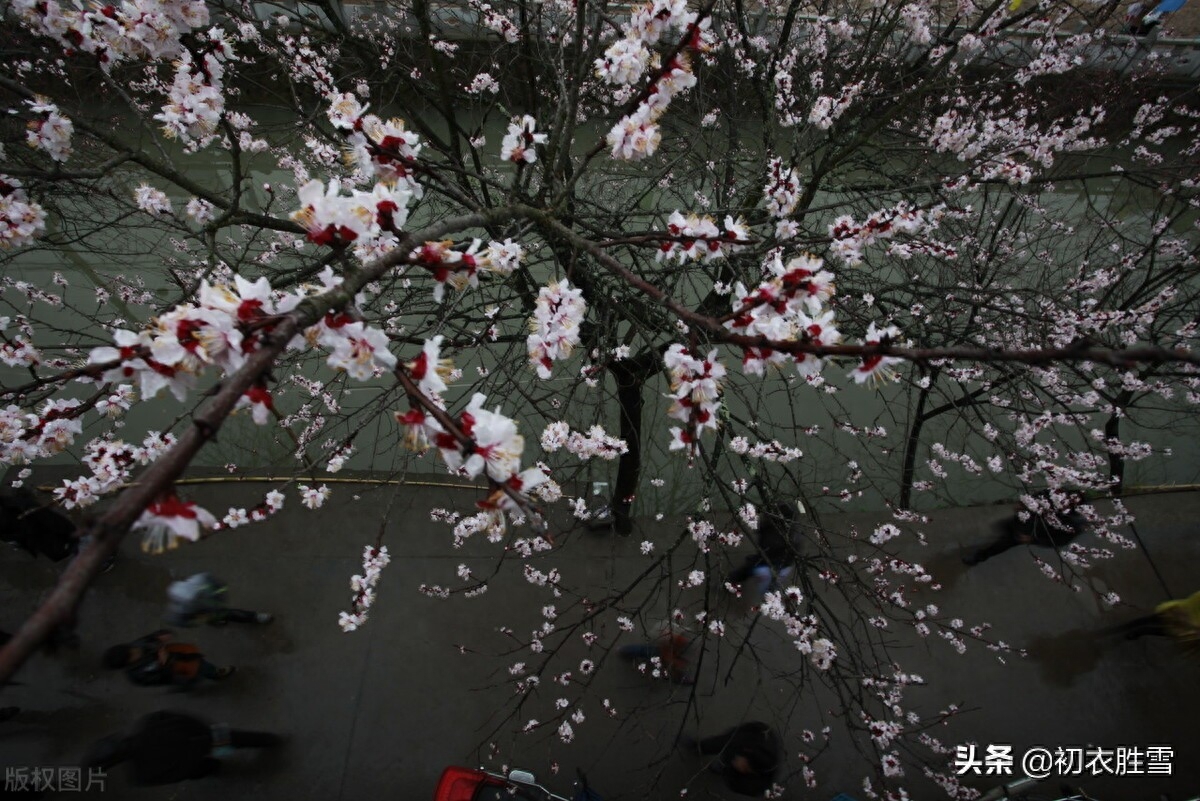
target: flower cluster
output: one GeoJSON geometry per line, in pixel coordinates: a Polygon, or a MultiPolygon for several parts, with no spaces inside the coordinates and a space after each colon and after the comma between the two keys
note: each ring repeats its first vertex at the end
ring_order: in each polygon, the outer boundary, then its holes
{"type": "Polygon", "coordinates": [[[863,81],[843,87],[839,96],[820,96],[814,101],[808,117],[810,124],[822,130],[828,130],[841,115],[847,110],[863,89],[863,81]]]}
{"type": "Polygon", "coordinates": [[[148,505],[131,529],[145,529],[142,544],[143,550],[155,554],[177,547],[180,538],[195,542],[200,538],[201,530],[215,527],[217,520],[213,515],[193,502],[180,500],[174,493],[170,492],[148,505]]]}
{"type": "Polygon", "coordinates": [[[24,24],[37,33],[53,39],[69,53],[77,51],[95,55],[103,68],[110,69],[116,63],[125,59],[142,58],[153,60],[179,58],[184,52],[181,35],[209,24],[208,5],[202,0],[141,0],[84,8],[81,3],[66,9],[55,0],[17,0],[11,6],[24,24]]]}
{"type": "Polygon", "coordinates": [[[172,206],[167,194],[144,183],[134,190],[134,201],[140,210],[154,217],[166,216],[172,214],[172,206]]]}
{"type": "Polygon", "coordinates": [[[40,353],[23,334],[8,335],[4,333],[10,322],[10,317],[0,317],[0,362],[10,367],[26,367],[38,364],[43,360],[40,353]]]}
{"type": "Polygon", "coordinates": [[[18,406],[12,405],[0,410],[0,464],[19,464],[29,462],[35,459],[60,453],[73,443],[76,435],[82,433],[82,424],[78,418],[83,409],[79,400],[56,399],[46,401],[38,413],[25,413],[18,406]]]}
{"type": "Polygon", "coordinates": [[[27,142],[31,147],[44,151],[56,162],[65,162],[70,155],[73,124],[69,119],[59,113],[58,107],[45,98],[38,95],[33,101],[26,101],[37,116],[28,123],[27,142]]]}
{"type": "Polygon", "coordinates": [[[837,217],[829,227],[832,253],[848,266],[855,266],[862,263],[864,248],[878,241],[890,239],[899,233],[913,235],[919,232],[931,223],[936,223],[939,213],[932,214],[932,219],[928,219],[925,211],[913,208],[904,202],[895,207],[874,212],[861,224],[848,215],[837,217]]]}
{"type": "Polygon", "coordinates": [[[564,447],[571,453],[585,461],[595,457],[610,461],[627,452],[629,447],[625,441],[608,435],[602,426],[596,425],[588,429],[587,433],[571,431],[567,422],[557,421],[548,425],[541,435],[541,447],[547,452],[555,452],[564,447]]]}
{"type": "Polygon", "coordinates": [[[408,207],[413,195],[406,186],[377,183],[372,192],[351,191],[346,197],[340,194],[340,182],[331,181],[327,189],[320,180],[312,180],[301,187],[298,194],[302,209],[290,215],[307,229],[307,240],[319,245],[346,246],[352,243],[366,244],[384,237],[393,238],[407,221],[408,207]]]}
{"type": "Polygon", "coordinates": [[[612,461],[628,451],[628,444],[623,440],[615,437],[609,436],[601,426],[597,425],[589,428],[586,434],[578,431],[572,432],[565,443],[566,450],[584,461],[596,458],[612,461]]]}
{"type": "Polygon", "coordinates": [[[138,332],[117,329],[114,333],[115,347],[99,347],[91,351],[87,363],[104,368],[97,378],[102,383],[138,380],[141,397],[150,400],[166,387],[182,402],[206,365],[213,365],[227,373],[237,369],[258,345],[263,319],[274,312],[271,289],[266,277],[252,283],[237,276],[235,288],[201,283],[197,304],[185,303],[150,321],[148,328],[138,332]]]}
{"type": "Polygon", "coordinates": [[[365,546],[363,553],[363,573],[351,577],[352,601],[352,611],[339,613],[339,624],[344,632],[354,631],[366,622],[369,610],[375,598],[375,588],[382,570],[391,560],[386,546],[380,547],[365,546]]]}
{"type": "Polygon", "coordinates": [[[774,218],[782,218],[788,216],[794,211],[799,200],[800,182],[795,170],[791,168],[785,168],[781,159],[773,156],[768,163],[768,178],[764,190],[764,195],[767,199],[767,212],[774,218]]]}
{"type": "Polygon", "coordinates": [[[455,250],[452,240],[427,241],[408,255],[412,263],[429,271],[435,282],[433,293],[434,300],[439,302],[443,299],[446,285],[460,291],[468,287],[477,287],[479,283],[478,276],[480,271],[506,276],[516,269],[524,255],[524,251],[519,245],[507,239],[504,243],[492,242],[480,252],[481,240],[475,239],[466,250],[455,250]]]}
{"type": "Polygon", "coordinates": [[[650,89],[648,95],[631,114],[625,116],[615,124],[606,137],[613,158],[623,160],[637,160],[653,155],[661,141],[661,132],[658,122],[674,97],[695,85],[696,80],[686,56],[682,54],[671,62],[650,89]]]}
{"type": "Polygon", "coordinates": [[[198,53],[195,57],[190,50],[185,50],[176,62],[174,80],[168,96],[169,101],[154,118],[162,123],[164,134],[171,138],[178,138],[190,148],[204,147],[213,140],[224,110],[224,63],[232,57],[232,50],[219,27],[197,35],[198,53]]]}
{"type": "Polygon", "coordinates": [[[796,587],[789,587],[783,592],[772,591],[765,594],[760,612],[766,617],[782,624],[797,650],[809,657],[814,666],[821,670],[830,670],[837,656],[836,647],[829,639],[816,637],[818,630],[818,621],[814,615],[798,616],[793,610],[799,607],[803,599],[803,595],[796,587]]]}
{"type": "Polygon", "coordinates": [[[494,9],[492,5],[481,0],[469,0],[469,6],[478,13],[484,25],[494,32],[503,37],[508,44],[515,44],[520,39],[520,28],[505,16],[494,9]]]}
{"type": "Polygon", "coordinates": [[[672,238],[663,242],[656,257],[660,260],[675,258],[681,263],[703,257],[706,262],[723,257],[742,248],[749,238],[744,221],[727,215],[724,221],[724,230],[719,229],[711,217],[692,214],[685,216],[676,209],[668,219],[668,231],[672,238]]]}
{"type": "Polygon", "coordinates": [[[685,449],[693,453],[700,432],[707,428],[716,430],[721,386],[726,370],[717,359],[717,350],[713,350],[703,359],[695,358],[686,347],[674,343],[664,355],[664,362],[670,377],[670,396],[674,399],[667,415],[686,423],[686,430],[676,427],[671,428],[671,450],[685,449]]]}
{"type": "Polygon", "coordinates": [[[535,368],[540,378],[550,379],[553,361],[569,358],[573,349],[580,341],[579,329],[584,319],[587,308],[582,296],[582,290],[571,286],[568,279],[540,288],[533,315],[528,322],[532,332],[527,339],[527,350],[531,366],[535,368]]]}
{"type": "Polygon", "coordinates": [[[31,243],[45,228],[45,211],[40,205],[28,199],[20,181],[7,175],[0,174],[0,248],[20,247],[31,243]]]}
{"type": "Polygon", "coordinates": [[[261,522],[280,511],[283,507],[285,497],[283,493],[277,490],[272,490],[265,495],[262,502],[248,510],[244,508],[230,508],[226,516],[214,526],[214,530],[220,530],[230,528],[235,528],[255,522],[261,522]]]}
{"type": "Polygon", "coordinates": [[[635,110],[617,122],[606,137],[614,159],[634,160],[653,155],[661,139],[658,121],[674,97],[695,85],[696,79],[691,69],[687,54],[700,52],[709,46],[707,28],[709,20],[700,21],[697,13],[688,11],[686,0],[652,0],[633,14],[625,32],[625,37],[608,48],[603,57],[595,61],[596,75],[611,85],[627,86],[637,82],[654,60],[651,49],[669,30],[683,31],[685,51],[671,61],[644,93],[644,97],[635,110]]]}
{"type": "Polygon", "coordinates": [[[87,444],[82,462],[91,470],[91,475],[63,481],[63,485],[54,490],[56,501],[66,509],[84,508],[93,504],[102,496],[118,489],[126,482],[131,481],[133,468],[138,465],[145,465],[155,460],[169,449],[176,441],[172,435],[151,431],[140,446],[109,438],[97,438],[87,444]]]}
{"type": "Polygon", "coordinates": [[[330,352],[326,363],[335,370],[343,370],[351,377],[361,381],[367,380],[381,373],[389,372],[397,366],[397,359],[388,349],[389,339],[383,331],[372,327],[344,312],[329,312],[315,325],[306,330],[305,337],[308,341],[313,341],[330,352]]]}
{"type": "Polygon", "coordinates": [[[520,464],[525,439],[517,432],[517,422],[499,413],[482,408],[487,396],[477,392],[456,420],[458,432],[452,433],[419,406],[415,406],[407,413],[395,413],[396,421],[408,427],[407,437],[410,443],[433,443],[439,450],[449,471],[472,478],[484,475],[494,484],[492,495],[477,505],[486,512],[489,528],[502,532],[504,525],[504,511],[518,511],[513,494],[520,497],[548,482],[548,471],[542,464],[521,471],[520,464]]]}
{"type": "Polygon", "coordinates": [[[305,484],[296,485],[301,495],[301,502],[307,509],[314,510],[321,508],[331,495],[331,491],[328,486],[323,484],[318,487],[314,487],[305,484]]]}
{"type": "Polygon", "coordinates": [[[505,161],[510,161],[517,164],[533,164],[537,159],[535,145],[544,144],[548,137],[546,133],[535,133],[536,121],[531,115],[525,115],[519,118],[514,117],[510,123],[503,139],[500,158],[505,161]]]}
{"type": "MultiPolygon", "coordinates": [[[[777,249],[769,255],[764,267],[764,280],[750,292],[740,282],[734,287],[733,316],[724,326],[734,333],[762,337],[778,343],[808,343],[820,345],[834,345],[842,338],[835,325],[834,313],[825,306],[834,293],[833,276],[823,268],[823,261],[806,254],[792,259],[784,264],[777,249]]],[[[823,367],[826,359],[807,353],[785,353],[767,346],[743,348],[743,368],[746,373],[761,376],[768,364],[782,367],[793,362],[801,376],[815,376],[823,367]]]]}
{"type": "MultiPolygon", "coordinates": [[[[360,104],[352,93],[332,94],[327,115],[333,125],[346,136],[350,158],[368,179],[405,190],[414,198],[422,197],[423,189],[413,176],[412,168],[423,146],[417,133],[406,130],[403,119],[393,118],[385,121],[373,114],[365,113],[367,107],[360,104]]],[[[397,228],[403,225],[401,221],[396,223],[397,228]]]]}

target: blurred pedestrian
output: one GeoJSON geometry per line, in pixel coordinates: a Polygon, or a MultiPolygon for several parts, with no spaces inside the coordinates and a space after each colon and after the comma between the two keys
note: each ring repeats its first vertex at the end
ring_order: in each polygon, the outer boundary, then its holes
{"type": "Polygon", "coordinates": [[[970,567],[1020,545],[1060,548],[1068,544],[1088,528],[1087,520],[1077,510],[1083,499],[1076,493],[1067,493],[1056,500],[1050,491],[1041,491],[1032,496],[1024,496],[1015,507],[1015,514],[998,524],[999,536],[994,542],[963,557],[962,561],[970,567]]]}
{"type": "Polygon", "coordinates": [[[189,627],[203,624],[220,625],[230,622],[267,624],[272,621],[274,616],[269,613],[227,608],[227,585],[208,573],[199,573],[181,581],[173,582],[168,588],[168,608],[164,619],[169,625],[189,627]]]}
{"type": "Polygon", "coordinates": [[[761,797],[772,785],[779,770],[782,752],[779,737],[766,723],[756,721],[742,724],[718,735],[697,741],[690,738],[684,738],[683,744],[685,748],[701,755],[716,755],[716,759],[710,764],[710,769],[722,775],[731,791],[745,795],[761,797]]]}
{"type": "Polygon", "coordinates": [[[760,598],[768,591],[778,589],[781,583],[792,574],[801,552],[801,536],[797,526],[798,508],[794,502],[779,502],[769,507],[759,521],[757,551],[746,558],[744,562],[728,574],[727,579],[729,583],[741,586],[752,598],[760,598]]]}
{"type": "Polygon", "coordinates": [[[1121,627],[1128,639],[1137,639],[1144,636],[1156,636],[1171,637],[1186,647],[1193,649],[1200,648],[1200,591],[1186,598],[1166,601],[1158,605],[1152,614],[1131,620],[1121,627]]]}
{"type": "Polygon", "coordinates": [[[282,743],[282,738],[272,733],[234,730],[222,725],[211,725],[199,718],[183,713],[160,711],[142,718],[136,730],[128,737],[110,736],[97,743],[84,761],[86,767],[106,770],[123,762],[130,762],[130,783],[140,786],[165,785],[212,775],[220,770],[220,762],[216,757],[230,753],[232,749],[273,747],[282,743]]]}
{"type": "Polygon", "coordinates": [[[104,654],[103,663],[108,669],[124,669],[129,680],[137,685],[150,686],[173,685],[178,689],[187,689],[198,683],[201,678],[216,680],[226,679],[236,671],[232,666],[218,667],[206,659],[197,646],[189,643],[175,642],[170,630],[162,629],[130,643],[111,646],[104,654]]]}
{"type": "Polygon", "coordinates": [[[691,642],[686,636],[668,628],[653,642],[624,645],[618,649],[618,656],[629,661],[648,663],[653,665],[674,684],[689,685],[695,683],[686,654],[691,642]]]}

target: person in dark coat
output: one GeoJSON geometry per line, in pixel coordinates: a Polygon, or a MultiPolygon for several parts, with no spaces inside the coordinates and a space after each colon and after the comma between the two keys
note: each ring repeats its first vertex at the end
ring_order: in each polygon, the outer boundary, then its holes
{"type": "Polygon", "coordinates": [[[779,737],[766,723],[756,721],[742,724],[718,735],[696,741],[686,737],[684,743],[685,747],[701,755],[717,755],[709,769],[721,774],[730,790],[739,794],[761,797],[772,785],[779,771],[782,752],[779,737]]]}
{"type": "Polygon", "coordinates": [[[55,562],[62,561],[76,552],[78,543],[75,537],[76,525],[51,505],[42,505],[34,494],[24,489],[0,491],[0,538],[28,552],[33,556],[44,555],[55,562]]]}
{"type": "Polygon", "coordinates": [[[273,733],[232,730],[222,726],[213,726],[191,715],[168,711],[160,711],[142,718],[135,732],[127,737],[111,736],[100,741],[85,759],[85,767],[107,769],[123,762],[130,762],[130,783],[140,786],[149,786],[171,784],[212,775],[219,771],[220,763],[215,754],[227,749],[275,747],[283,740],[273,733]]]}
{"type": "Polygon", "coordinates": [[[993,543],[963,557],[964,565],[973,566],[1019,545],[1034,545],[1044,547],[1060,548],[1068,544],[1087,529],[1087,521],[1077,510],[1082,501],[1081,497],[1075,494],[1069,494],[1064,508],[1055,508],[1049,491],[1042,491],[1032,496],[1035,502],[1032,506],[1023,501],[1015,505],[1015,515],[997,524],[1001,534],[993,543]]]}

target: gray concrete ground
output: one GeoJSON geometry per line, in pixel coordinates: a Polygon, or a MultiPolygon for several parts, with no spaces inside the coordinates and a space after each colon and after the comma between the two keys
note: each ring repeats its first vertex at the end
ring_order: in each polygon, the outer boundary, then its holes
{"type": "MultiPolygon", "coordinates": [[[[448,764],[520,765],[564,790],[578,765],[607,799],[659,798],[732,798],[719,779],[673,746],[678,732],[709,734],[746,719],[768,720],[786,735],[789,774],[786,798],[825,800],[842,791],[862,797],[863,764],[837,715],[837,706],[782,635],[765,624],[731,618],[726,647],[708,652],[695,688],[655,683],[610,657],[586,686],[579,681],[578,660],[600,657],[573,633],[565,650],[576,680],[563,688],[549,671],[514,714],[513,662],[538,663],[539,656],[522,645],[548,602],[564,611],[628,585],[652,563],[637,547],[645,537],[665,545],[677,534],[677,523],[646,521],[631,539],[574,532],[559,535],[559,550],[530,560],[541,570],[557,567],[576,594],[556,599],[523,579],[519,560],[509,555],[486,595],[435,601],[415,591],[421,583],[462,586],[453,574],[460,563],[487,577],[496,566],[498,546],[475,540],[455,551],[447,525],[429,522],[430,506],[468,510],[479,492],[442,486],[378,487],[335,484],[332,501],[318,513],[302,509],[293,491],[283,512],[269,523],[227,532],[160,557],[142,555],[133,539],[123,544],[120,563],[89,590],[81,615],[79,651],[35,657],[0,701],[22,707],[20,716],[0,726],[0,767],[74,766],[94,739],[129,727],[140,715],[161,708],[189,711],[215,721],[285,733],[289,743],[276,753],[238,754],[219,777],[163,788],[129,789],[119,769],[95,797],[158,799],[429,799],[441,769],[448,764]],[[279,619],[269,626],[208,627],[180,632],[217,662],[237,664],[237,676],[188,694],[136,687],[99,666],[104,647],[157,629],[169,581],[206,569],[229,581],[234,605],[275,611],[279,619]],[[371,621],[359,632],[341,633],[336,616],[349,605],[349,577],[360,570],[360,554],[386,517],[385,539],[394,559],[383,575],[371,621]],[[529,719],[550,720],[559,696],[586,713],[573,744],[561,744],[549,725],[528,736],[518,732],[529,719]],[[799,753],[813,754],[817,787],[805,788],[799,753]],[[806,728],[817,735],[812,745],[801,739],[806,728]],[[820,731],[832,727],[827,747],[820,731]]],[[[1027,549],[1018,549],[967,571],[958,560],[966,547],[984,542],[1006,506],[933,512],[923,547],[907,536],[895,541],[898,550],[928,566],[945,588],[910,592],[913,603],[933,603],[972,622],[990,621],[993,636],[1029,651],[1028,657],[1000,654],[974,643],[962,657],[938,639],[923,641],[897,630],[891,655],[927,682],[909,691],[905,703],[928,720],[952,703],[970,711],[928,732],[946,746],[1011,744],[1018,755],[1031,746],[1171,746],[1171,776],[1087,776],[1072,781],[1102,799],[1184,799],[1200,793],[1200,690],[1196,661],[1165,640],[1126,641],[1100,632],[1167,598],[1198,590],[1200,492],[1130,498],[1147,551],[1124,551],[1092,572],[1095,588],[1118,590],[1129,606],[1103,609],[1092,591],[1074,592],[1041,576],[1027,549]]],[[[14,629],[54,580],[60,568],[5,548],[0,551],[0,628],[14,629]]],[[[189,486],[188,494],[215,511],[256,501],[267,485],[189,486]]],[[[660,584],[656,592],[633,592],[621,604],[648,626],[679,601],[679,589],[660,584]]],[[[593,628],[603,643],[636,641],[639,635],[618,632],[615,609],[597,614],[593,628]]],[[[831,530],[869,532],[882,516],[851,514],[823,518],[831,530]]],[[[907,776],[919,799],[939,797],[921,777],[907,776]]],[[[1000,782],[979,776],[966,783],[984,789],[1000,782]]],[[[672,563],[675,580],[692,566],[672,563]]]]}

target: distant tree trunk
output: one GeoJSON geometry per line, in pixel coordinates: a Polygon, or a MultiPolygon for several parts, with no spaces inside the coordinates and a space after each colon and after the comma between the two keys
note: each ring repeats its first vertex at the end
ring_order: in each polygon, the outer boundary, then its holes
{"type": "MultiPolygon", "coordinates": [[[[1108,457],[1110,478],[1115,479],[1111,492],[1114,497],[1118,497],[1123,493],[1124,477],[1124,468],[1125,464],[1123,455],[1109,450],[1108,457]]],[[[1114,414],[1108,418],[1104,430],[1106,441],[1118,440],[1119,432],[1121,416],[1114,414]]],[[[1127,406],[1132,399],[1132,392],[1125,391],[1115,399],[1114,406],[1122,410],[1127,406]]]]}
{"type": "Polygon", "coordinates": [[[656,350],[640,354],[636,360],[617,360],[609,368],[617,382],[617,398],[619,409],[620,436],[626,443],[627,451],[619,457],[617,473],[611,504],[614,531],[626,537],[632,532],[631,509],[639,487],[642,462],[640,445],[642,430],[642,415],[644,404],[643,389],[646,381],[657,368],[660,359],[656,350]]]}

